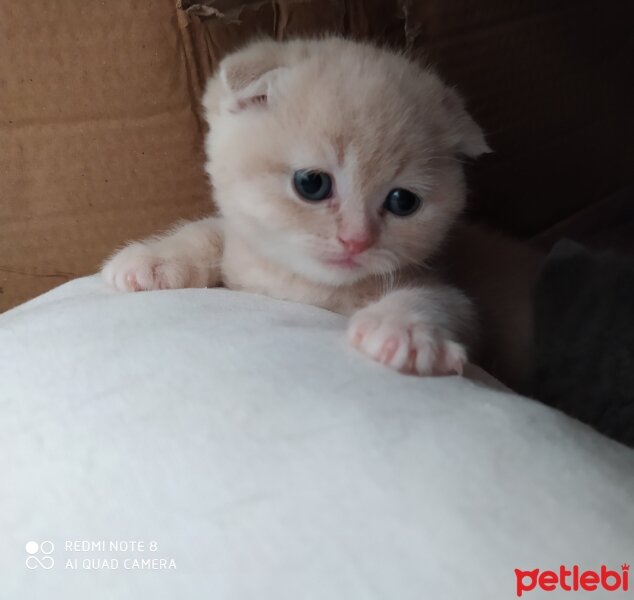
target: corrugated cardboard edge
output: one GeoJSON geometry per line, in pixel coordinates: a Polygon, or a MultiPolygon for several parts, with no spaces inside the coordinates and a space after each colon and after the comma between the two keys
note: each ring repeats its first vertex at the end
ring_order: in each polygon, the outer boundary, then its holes
{"type": "MultiPolygon", "coordinates": [[[[242,23],[241,17],[244,10],[256,10],[264,5],[271,4],[271,0],[242,0],[238,2],[234,0],[177,0],[177,8],[184,11],[191,16],[196,16],[205,19],[216,19],[225,23],[242,23]]],[[[279,0],[275,4],[282,5],[296,4],[310,2],[310,0],[279,0]]],[[[332,2],[337,0],[329,0],[332,2]]]]}

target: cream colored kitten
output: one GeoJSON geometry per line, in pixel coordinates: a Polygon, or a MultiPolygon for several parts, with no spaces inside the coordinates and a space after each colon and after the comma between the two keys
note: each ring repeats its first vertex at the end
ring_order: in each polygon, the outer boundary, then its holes
{"type": "Polygon", "coordinates": [[[465,340],[474,325],[471,305],[461,292],[436,281],[424,263],[437,250],[465,204],[465,191],[459,155],[475,157],[488,150],[481,130],[465,111],[461,99],[435,75],[398,54],[366,44],[333,38],[284,42],[259,41],[223,59],[216,76],[210,80],[202,102],[211,128],[206,140],[207,164],[220,216],[180,225],[165,235],[131,244],[111,257],[103,266],[103,278],[121,291],[221,286],[324,307],[351,316],[347,333],[351,344],[369,357],[399,371],[423,374],[461,373],[466,359],[465,340]]]}

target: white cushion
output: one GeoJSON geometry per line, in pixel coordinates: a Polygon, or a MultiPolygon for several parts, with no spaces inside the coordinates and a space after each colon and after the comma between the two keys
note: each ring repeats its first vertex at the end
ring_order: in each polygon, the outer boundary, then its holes
{"type": "MultiPolygon", "coordinates": [[[[562,564],[594,568],[604,563],[613,568],[634,560],[634,452],[535,402],[461,378],[417,378],[392,373],[348,349],[342,337],[346,319],[323,310],[225,290],[186,290],[128,294],[112,293],[95,277],[71,282],[0,317],[0,454],[3,458],[0,504],[0,562],[2,598],[91,599],[139,599],[404,600],[496,599],[516,597],[515,569],[556,569],[562,564]],[[109,542],[118,540],[157,542],[157,551],[126,552],[66,550],[67,541],[109,542]],[[53,569],[27,568],[26,542],[53,541],[53,569]],[[132,559],[173,559],[176,570],[128,570],[132,559]],[[84,559],[118,559],[118,568],[86,570],[84,559]],[[65,568],[76,558],[78,569],[65,568]]],[[[48,543],[34,556],[43,561],[48,543]]]]}

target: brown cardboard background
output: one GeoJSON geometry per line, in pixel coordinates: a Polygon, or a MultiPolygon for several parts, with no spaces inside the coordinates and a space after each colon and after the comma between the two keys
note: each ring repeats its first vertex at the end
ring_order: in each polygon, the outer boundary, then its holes
{"type": "MultiPolygon", "coordinates": [[[[0,311],[73,277],[94,272],[103,258],[125,240],[150,234],[181,218],[191,218],[211,210],[201,154],[202,125],[196,113],[198,95],[219,57],[255,34],[265,33],[280,38],[291,35],[333,32],[384,41],[422,54],[468,97],[470,109],[485,128],[496,152],[470,169],[471,213],[515,235],[532,236],[634,180],[634,115],[630,107],[634,89],[634,38],[631,34],[634,5],[630,0],[312,0],[256,1],[224,18],[202,18],[176,10],[174,0],[156,0],[152,3],[52,1],[37,6],[0,0],[0,311]]],[[[217,5],[225,8],[240,3],[218,0],[217,5]]]]}
{"type": "Polygon", "coordinates": [[[110,251],[127,239],[146,235],[180,218],[194,217],[208,210],[209,201],[200,148],[201,126],[193,112],[184,49],[178,31],[177,15],[171,0],[148,3],[102,3],[59,0],[43,4],[37,11],[25,3],[0,2],[0,236],[0,309],[5,309],[70,278],[93,272],[110,251]]]}

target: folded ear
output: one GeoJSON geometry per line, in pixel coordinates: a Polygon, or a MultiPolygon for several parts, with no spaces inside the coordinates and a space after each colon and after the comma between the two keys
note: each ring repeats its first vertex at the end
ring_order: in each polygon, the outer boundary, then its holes
{"type": "Polygon", "coordinates": [[[451,125],[451,141],[455,148],[457,153],[474,159],[482,154],[492,152],[491,148],[487,144],[482,130],[469,114],[466,110],[464,102],[458,93],[453,88],[445,87],[443,101],[443,105],[448,113],[451,125]]]}
{"type": "Polygon", "coordinates": [[[281,54],[278,42],[265,41],[249,45],[244,49],[228,56],[221,62],[219,70],[219,77],[228,100],[229,111],[237,112],[255,105],[262,105],[268,102],[271,91],[271,86],[281,67],[281,54]]]}

